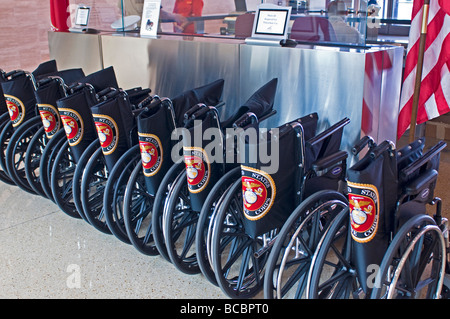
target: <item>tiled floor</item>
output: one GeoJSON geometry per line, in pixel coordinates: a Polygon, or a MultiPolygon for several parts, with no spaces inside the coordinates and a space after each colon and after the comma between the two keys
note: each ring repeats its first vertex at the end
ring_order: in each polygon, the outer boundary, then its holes
{"type": "Polygon", "coordinates": [[[0,298],[148,298],[224,298],[221,290],[208,282],[200,275],[184,275],[159,256],[155,257],[144,256],[133,247],[118,241],[115,237],[101,233],[82,220],[74,219],[66,215],[54,204],[47,199],[26,193],[15,187],[0,183],[0,298]]]}
{"type": "MultiPolygon", "coordinates": [[[[201,275],[184,275],[160,257],[152,257],[144,256],[131,246],[124,244],[111,235],[106,235],[99,232],[82,220],[78,220],[67,216],[52,202],[44,198],[28,194],[14,186],[9,186],[0,182],[0,298],[194,298],[226,298],[220,289],[212,285],[201,275]]],[[[24,0],[20,1],[0,0],[0,28],[2,32],[0,39],[0,68],[9,71],[15,69],[33,70],[39,63],[48,59],[47,31],[50,30],[48,1],[24,0]]],[[[443,199],[443,214],[450,219],[450,194],[450,146],[442,154],[440,171],[437,188],[435,194],[443,199]]]]}
{"type": "MultiPolygon", "coordinates": [[[[39,196],[31,195],[15,187],[0,182],[0,298],[178,298],[226,298],[219,288],[212,285],[201,275],[184,275],[160,256],[152,257],[142,255],[132,246],[125,244],[112,236],[101,233],[82,220],[72,218],[66,215],[52,202],[39,196]]],[[[440,174],[436,194],[444,200],[444,214],[449,218],[450,206],[445,204],[450,202],[449,191],[450,161],[449,150],[445,150],[442,155],[440,174]]]]}

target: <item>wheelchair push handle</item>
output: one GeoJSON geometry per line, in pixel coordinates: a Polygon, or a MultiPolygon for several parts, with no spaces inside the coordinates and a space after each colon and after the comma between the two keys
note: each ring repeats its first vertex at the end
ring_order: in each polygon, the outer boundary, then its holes
{"type": "Polygon", "coordinates": [[[206,108],[206,105],[201,103],[199,103],[192,107],[188,110],[186,112],[184,115],[184,117],[186,120],[190,118],[194,113],[204,107],[206,108]]]}
{"type": "Polygon", "coordinates": [[[95,91],[94,87],[91,84],[87,83],[75,83],[68,86],[67,91],[70,92],[70,95],[74,94],[79,91],[83,90],[84,88],[88,88],[92,93],[92,95],[95,91]]]}
{"type": "Polygon", "coordinates": [[[97,94],[97,98],[100,102],[100,100],[106,101],[115,97],[121,93],[121,90],[116,90],[118,89],[111,87],[109,87],[102,90],[98,93],[97,94]]]}
{"type": "Polygon", "coordinates": [[[387,139],[380,144],[372,149],[370,152],[370,156],[373,160],[374,159],[378,157],[383,153],[388,150],[391,151],[395,148],[393,143],[387,139]]]}
{"type": "Polygon", "coordinates": [[[238,119],[233,123],[233,128],[244,127],[251,124],[258,123],[258,119],[256,115],[252,112],[248,112],[244,114],[238,119]]]}
{"type": "Polygon", "coordinates": [[[5,79],[9,79],[7,78],[14,79],[16,77],[23,75],[27,74],[26,73],[25,71],[21,70],[14,70],[9,72],[4,75],[5,79]]]}
{"type": "Polygon", "coordinates": [[[371,149],[376,146],[376,145],[372,137],[368,136],[365,136],[359,140],[357,144],[354,145],[351,151],[354,156],[358,155],[365,146],[368,145],[369,149],[371,149]]]}
{"type": "Polygon", "coordinates": [[[211,108],[205,105],[203,105],[200,109],[192,114],[191,117],[193,120],[202,118],[207,112],[211,110],[211,108]]]}

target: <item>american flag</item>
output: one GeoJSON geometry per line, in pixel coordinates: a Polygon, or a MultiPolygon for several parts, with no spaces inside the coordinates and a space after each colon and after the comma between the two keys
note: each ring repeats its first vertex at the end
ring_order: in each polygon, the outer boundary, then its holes
{"type": "MultiPolygon", "coordinates": [[[[430,0],[426,40],[419,100],[417,112],[417,125],[437,117],[450,111],[450,0],[430,0]]],[[[400,102],[400,110],[398,122],[397,136],[399,139],[410,126],[413,103],[413,98],[419,51],[419,43],[423,13],[423,7],[424,0],[414,0],[412,14],[411,26],[405,66],[404,79],[400,102]]]]}

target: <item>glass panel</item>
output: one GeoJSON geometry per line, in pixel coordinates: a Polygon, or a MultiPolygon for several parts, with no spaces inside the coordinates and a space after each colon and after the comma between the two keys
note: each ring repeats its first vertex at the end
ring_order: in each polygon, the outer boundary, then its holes
{"type": "Polygon", "coordinates": [[[288,1],[288,5],[292,6],[293,10],[292,18],[293,22],[290,38],[298,41],[317,42],[331,42],[335,44],[365,45],[366,23],[366,2],[355,0],[309,0],[307,1],[288,1]]]}
{"type": "MultiPolygon", "coordinates": [[[[227,37],[243,39],[251,35],[255,11],[260,3],[270,3],[283,6],[292,6],[292,12],[290,26],[290,38],[302,42],[312,42],[340,44],[365,45],[367,18],[367,0],[224,0],[161,0],[162,10],[159,29],[159,34],[166,34],[201,35],[205,37],[227,37]]],[[[70,0],[71,20],[75,19],[77,4],[83,4],[91,7],[89,27],[105,32],[122,31],[139,33],[140,21],[130,25],[128,29],[121,29],[123,21],[127,27],[128,16],[136,16],[137,20],[141,19],[144,0],[70,0]],[[111,27],[114,22],[117,28],[111,27]]],[[[389,0],[377,0],[384,3],[389,0]]],[[[395,0],[406,2],[410,0],[395,0]]]]}
{"type": "Polygon", "coordinates": [[[70,13],[71,25],[73,28],[75,25],[75,21],[77,13],[77,9],[78,5],[90,6],[89,18],[89,22],[88,27],[100,31],[115,31],[111,26],[113,22],[121,18],[122,17],[121,10],[120,6],[121,0],[70,0],[69,8],[68,9],[70,13]]]}

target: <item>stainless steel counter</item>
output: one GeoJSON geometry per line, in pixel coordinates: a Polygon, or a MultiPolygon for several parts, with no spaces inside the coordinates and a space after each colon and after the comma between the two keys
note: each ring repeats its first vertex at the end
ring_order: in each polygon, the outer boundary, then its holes
{"type": "Polygon", "coordinates": [[[318,112],[320,130],[348,116],[352,122],[345,128],[344,147],[348,150],[363,135],[369,134],[379,143],[386,138],[396,142],[397,122],[404,48],[395,46],[373,48],[368,50],[322,47],[304,47],[288,48],[245,45],[243,41],[229,38],[222,38],[163,36],[157,39],[143,38],[138,36],[106,34],[94,35],[49,32],[50,57],[56,59],[59,68],[82,67],[87,74],[103,67],[114,66],[120,87],[126,89],[138,86],[151,88],[153,93],[161,96],[172,97],[187,89],[206,84],[220,78],[225,80],[224,97],[225,107],[222,113],[224,117],[228,116],[256,90],[275,76],[279,79],[275,107],[278,111],[277,115],[261,124],[266,127],[274,127],[312,112],[318,112]]]}

